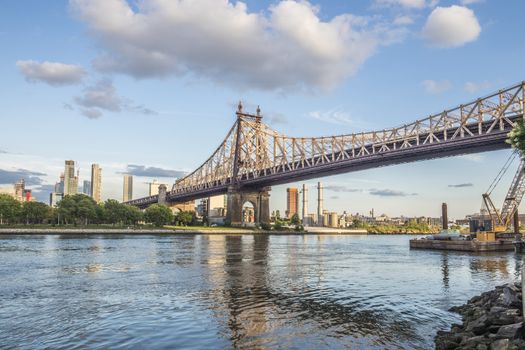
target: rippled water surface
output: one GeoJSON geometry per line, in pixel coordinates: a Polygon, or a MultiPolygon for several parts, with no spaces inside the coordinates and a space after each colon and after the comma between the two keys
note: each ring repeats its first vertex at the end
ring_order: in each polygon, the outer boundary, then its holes
{"type": "Polygon", "coordinates": [[[302,349],[432,349],[435,332],[460,320],[447,309],[499,284],[518,280],[521,258],[512,253],[484,255],[431,251],[416,251],[408,249],[408,236],[292,236],[232,235],[120,236],[107,234],[95,236],[0,236],[0,348],[74,348],[197,349],[270,349],[279,348],[302,349]]]}

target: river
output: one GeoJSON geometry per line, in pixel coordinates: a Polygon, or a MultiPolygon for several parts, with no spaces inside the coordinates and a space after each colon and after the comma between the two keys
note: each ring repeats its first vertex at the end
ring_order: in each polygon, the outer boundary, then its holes
{"type": "Polygon", "coordinates": [[[513,253],[481,254],[409,250],[408,236],[294,235],[106,235],[85,236],[62,235],[24,236],[0,236],[0,348],[41,349],[106,349],[110,348],[151,349],[432,349],[435,332],[460,321],[457,315],[446,311],[452,306],[462,304],[471,297],[500,284],[518,280],[522,259],[513,253]]]}

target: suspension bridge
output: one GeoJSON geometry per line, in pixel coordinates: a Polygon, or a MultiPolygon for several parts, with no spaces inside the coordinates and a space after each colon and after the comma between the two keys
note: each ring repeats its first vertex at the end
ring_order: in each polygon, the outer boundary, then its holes
{"type": "Polygon", "coordinates": [[[155,203],[174,204],[221,194],[228,194],[227,220],[233,225],[240,225],[242,221],[242,205],[249,201],[254,207],[256,222],[269,222],[269,193],[271,186],[326,176],[397,164],[450,156],[496,150],[510,147],[505,141],[516,120],[524,119],[525,81],[473,101],[411,123],[392,128],[374,131],[322,137],[291,137],[277,131],[265,124],[259,108],[254,114],[245,112],[240,102],[236,114],[236,120],[221,143],[201,166],[186,176],[177,180],[170,190],[161,186],[158,195],[133,200],[126,203],[143,208],[155,203]]]}

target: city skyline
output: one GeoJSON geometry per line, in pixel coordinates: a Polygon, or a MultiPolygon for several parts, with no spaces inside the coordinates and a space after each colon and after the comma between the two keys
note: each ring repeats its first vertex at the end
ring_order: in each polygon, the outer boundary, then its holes
{"type": "MultiPolygon", "coordinates": [[[[342,45],[322,48],[332,54],[341,47],[349,48],[330,65],[319,61],[320,73],[295,61],[296,66],[286,67],[290,81],[284,81],[276,71],[258,74],[256,67],[242,72],[250,58],[238,54],[238,67],[222,62],[205,62],[223,74],[218,76],[200,67],[189,67],[186,75],[178,75],[173,65],[175,59],[190,60],[183,51],[167,52],[166,66],[147,56],[142,60],[119,50],[125,40],[117,31],[113,42],[101,21],[106,17],[94,18],[89,11],[89,2],[79,0],[32,4],[35,10],[28,14],[23,10],[28,2],[9,3],[0,16],[0,42],[11,49],[0,58],[4,78],[1,124],[8,125],[16,117],[31,126],[25,133],[30,142],[23,142],[16,133],[3,135],[0,145],[0,187],[14,182],[13,177],[24,178],[36,197],[45,201],[63,168],[63,159],[75,159],[82,179],[89,180],[88,171],[94,161],[104,169],[102,200],[122,197],[122,174],[128,173],[136,177],[134,197],[147,196],[148,187],[144,182],[155,179],[168,184],[200,165],[220,142],[234,119],[235,105],[240,98],[249,112],[261,105],[264,121],[286,134],[301,136],[331,135],[380,129],[405,123],[471,100],[524,79],[515,73],[525,48],[512,44],[509,34],[525,5],[518,1],[509,1],[505,9],[487,1],[420,1],[418,7],[399,1],[372,1],[364,3],[317,2],[299,3],[246,1],[246,7],[232,13],[219,2],[210,4],[202,16],[212,15],[218,19],[214,24],[227,39],[232,34],[227,19],[248,14],[270,23],[269,32],[283,37],[283,43],[314,48],[326,41],[322,30],[306,39],[277,20],[286,11],[287,18],[300,21],[299,10],[330,28],[347,29],[356,34],[353,40],[336,36],[331,42],[342,45]],[[433,30],[443,25],[437,18],[454,14],[463,19],[461,26],[450,26],[455,41],[443,41],[433,30]],[[102,58],[113,58],[123,57],[122,71],[102,58]],[[59,77],[47,74],[52,67],[67,72],[59,77]],[[170,130],[177,130],[176,137],[158,137],[170,130]],[[457,62],[475,61],[476,65],[461,64],[461,70],[457,62]],[[494,48],[506,48],[502,56],[494,48]],[[98,142],[93,144],[91,135],[97,135],[98,142]],[[238,78],[241,73],[250,81],[238,78]],[[110,145],[121,144],[118,150],[110,145]]],[[[325,185],[325,208],[338,211],[366,212],[372,209],[393,215],[436,215],[442,202],[449,202],[451,216],[456,217],[479,211],[482,195],[511,151],[498,151],[388,167],[313,180],[305,183],[312,189],[319,180],[325,185]]],[[[286,187],[300,187],[301,182],[272,187],[271,208],[286,211],[286,187]]],[[[201,52],[213,54],[213,45],[204,45],[210,36],[189,13],[183,12],[203,41],[201,52]]],[[[114,4],[117,17],[126,7],[123,2],[101,1],[100,8],[114,4]]],[[[500,204],[510,179],[505,179],[493,195],[500,204]]],[[[273,45],[266,45],[263,57],[266,63],[274,63],[273,45]]],[[[156,17],[155,11],[132,7],[132,12],[142,12],[152,22],[156,17]]],[[[173,19],[169,20],[170,29],[179,24],[173,19]]],[[[253,47],[253,40],[247,40],[249,49],[264,49],[253,47]]],[[[144,43],[134,40],[133,45],[140,49],[144,43]]],[[[309,201],[313,205],[315,199],[311,190],[309,201]]],[[[245,34],[257,37],[257,30],[245,34]]],[[[163,5],[147,0],[154,7],[163,5]]],[[[232,44],[224,39],[225,48],[232,44]]]]}

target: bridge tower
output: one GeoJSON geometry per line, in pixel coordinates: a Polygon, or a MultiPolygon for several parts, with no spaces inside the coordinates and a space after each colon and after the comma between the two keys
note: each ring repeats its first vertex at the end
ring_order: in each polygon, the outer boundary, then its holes
{"type": "Polygon", "coordinates": [[[265,138],[261,135],[260,130],[262,116],[259,106],[257,109],[256,115],[245,113],[241,102],[239,102],[237,114],[233,170],[232,185],[228,187],[227,216],[226,220],[233,226],[244,226],[244,221],[243,208],[246,203],[250,203],[254,210],[254,223],[269,223],[270,219],[269,200],[271,187],[251,188],[247,188],[242,186],[239,180],[239,170],[246,162],[254,162],[257,164],[264,161],[266,154],[266,149],[265,138]],[[245,130],[244,119],[255,121],[255,130],[247,125],[245,130]],[[255,154],[255,159],[251,158],[255,154]]]}

